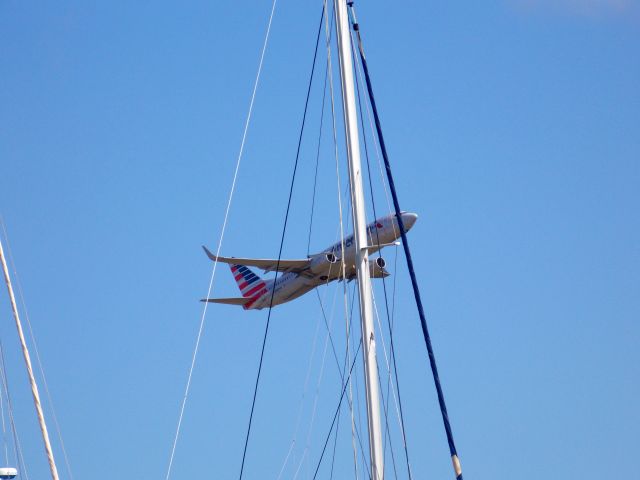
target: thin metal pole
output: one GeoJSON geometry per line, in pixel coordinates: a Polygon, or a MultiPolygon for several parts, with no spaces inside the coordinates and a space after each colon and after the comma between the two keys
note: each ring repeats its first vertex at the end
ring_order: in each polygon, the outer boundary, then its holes
{"type": "Polygon", "coordinates": [[[53,452],[51,446],[38,391],[38,390],[32,367],[29,353],[23,332],[14,294],[4,253],[1,240],[0,241],[0,259],[2,263],[5,280],[9,294],[11,304],[16,325],[29,378],[35,406],[44,443],[50,469],[53,480],[59,480],[58,474],[53,452]]]}
{"type": "Polygon", "coordinates": [[[349,25],[346,0],[335,0],[336,23],[341,76],[345,133],[349,163],[349,178],[353,212],[354,234],[356,253],[356,269],[358,281],[363,343],[363,358],[364,362],[371,473],[373,480],[383,480],[384,470],[380,410],[379,384],[376,357],[376,349],[370,281],[370,273],[368,260],[366,224],[356,109],[349,25]]]}

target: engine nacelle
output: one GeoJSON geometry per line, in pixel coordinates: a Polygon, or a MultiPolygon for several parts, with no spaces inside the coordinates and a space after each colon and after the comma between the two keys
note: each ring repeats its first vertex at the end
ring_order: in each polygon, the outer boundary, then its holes
{"type": "Polygon", "coordinates": [[[308,269],[315,275],[327,276],[331,276],[335,275],[339,273],[339,266],[338,264],[339,260],[334,253],[330,252],[316,255],[313,259],[308,269]]]}
{"type": "Polygon", "coordinates": [[[370,278],[382,278],[386,277],[390,275],[385,269],[386,264],[385,260],[381,257],[377,257],[374,261],[369,261],[370,273],[370,278]]]}

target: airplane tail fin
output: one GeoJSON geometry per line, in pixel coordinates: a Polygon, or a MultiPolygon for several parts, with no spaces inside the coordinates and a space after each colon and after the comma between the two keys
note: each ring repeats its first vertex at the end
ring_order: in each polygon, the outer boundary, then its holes
{"type": "Polygon", "coordinates": [[[266,283],[246,266],[231,263],[230,268],[243,297],[253,297],[264,289],[266,288],[266,283]]]}

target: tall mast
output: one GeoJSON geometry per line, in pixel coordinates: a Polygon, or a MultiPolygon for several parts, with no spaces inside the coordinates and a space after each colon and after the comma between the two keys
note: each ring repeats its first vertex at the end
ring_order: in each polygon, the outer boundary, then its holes
{"type": "Polygon", "coordinates": [[[380,417],[379,384],[376,357],[376,349],[370,281],[370,273],[368,257],[366,224],[356,109],[350,35],[346,0],[334,0],[341,78],[345,132],[348,158],[351,197],[353,212],[354,234],[356,253],[356,269],[358,280],[365,375],[368,426],[371,469],[371,475],[374,480],[383,480],[384,474],[382,435],[380,417]]]}
{"type": "Polygon", "coordinates": [[[50,469],[53,480],[58,480],[58,473],[53,454],[41,404],[37,386],[33,372],[30,357],[19,316],[14,294],[4,253],[0,240],[0,258],[8,291],[15,321],[30,382],[35,406],[43,439],[50,469]]]}

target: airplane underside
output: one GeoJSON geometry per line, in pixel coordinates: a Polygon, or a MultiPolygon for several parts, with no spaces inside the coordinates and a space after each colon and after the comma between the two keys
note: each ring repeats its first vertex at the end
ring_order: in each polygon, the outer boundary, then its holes
{"type": "MultiPolygon", "coordinates": [[[[204,246],[205,253],[213,261],[228,264],[243,297],[208,299],[201,299],[205,302],[228,304],[241,306],[245,309],[260,309],[285,303],[301,296],[318,286],[337,280],[351,281],[356,278],[356,250],[352,234],[319,253],[298,259],[268,259],[225,257],[214,255],[204,246]],[[283,273],[276,280],[263,280],[248,267],[263,269],[265,272],[276,271],[283,273]],[[344,264],[346,272],[342,270],[344,264]]],[[[372,254],[388,246],[397,245],[396,241],[400,236],[398,222],[394,213],[376,220],[367,226],[368,238],[368,245],[361,248],[370,254],[370,278],[383,278],[391,275],[385,269],[385,260],[381,257],[373,258],[372,254]]],[[[401,212],[402,218],[406,232],[412,227],[418,217],[415,213],[401,212]]]]}

